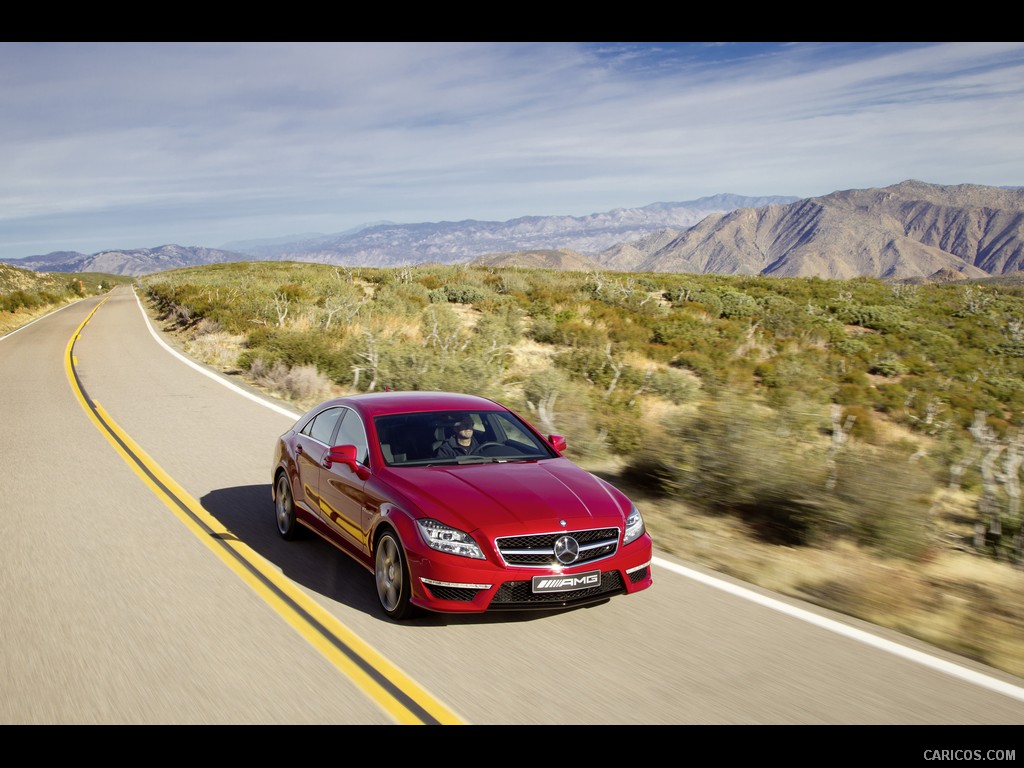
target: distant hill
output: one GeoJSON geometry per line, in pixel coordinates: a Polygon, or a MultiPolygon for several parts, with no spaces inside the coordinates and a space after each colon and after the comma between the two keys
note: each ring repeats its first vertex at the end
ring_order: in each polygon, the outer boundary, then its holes
{"type": "Polygon", "coordinates": [[[532,269],[551,269],[563,271],[589,271],[602,269],[601,264],[592,258],[567,249],[548,249],[544,250],[529,250],[485,255],[468,261],[468,266],[495,267],[516,267],[532,269]]]}
{"type": "Polygon", "coordinates": [[[6,261],[6,263],[25,269],[41,272],[74,272],[87,273],[96,272],[114,275],[137,276],[184,267],[242,261],[254,261],[253,257],[240,253],[200,247],[185,247],[177,245],[166,245],[150,249],[116,250],[103,251],[90,255],[73,252],[56,252],[46,255],[6,261]]]}
{"type": "Polygon", "coordinates": [[[342,233],[283,241],[279,239],[233,243],[232,251],[167,245],[152,249],[106,251],[92,255],[64,252],[9,261],[19,266],[40,271],[100,271],[131,275],[143,275],[179,267],[245,260],[288,260],[354,266],[389,267],[429,263],[462,263],[487,254],[524,250],[569,249],[585,255],[594,255],[616,244],[644,237],[650,233],[667,228],[684,230],[711,214],[740,208],[791,202],[800,199],[792,196],[756,197],[722,194],[687,202],[651,204],[642,208],[626,208],[584,216],[525,217],[503,222],[474,221],[404,224],[384,223],[352,229],[342,233]]]}
{"type": "Polygon", "coordinates": [[[631,244],[639,253],[617,246],[597,255],[604,268],[652,272],[738,274],[845,279],[862,276],[897,279],[932,276],[975,278],[1012,273],[1024,270],[1024,190],[974,185],[939,186],[911,180],[886,188],[842,191],[785,205],[775,205],[711,215],[663,245],[656,237],[631,244]]]}
{"type": "Polygon", "coordinates": [[[176,268],[234,261],[287,260],[352,266],[391,267],[431,263],[469,263],[493,266],[512,265],[567,270],[736,274],[843,279],[866,276],[897,280],[928,279],[972,279],[1024,271],[1024,189],[969,185],[941,186],[910,180],[885,188],[839,191],[816,198],[716,196],[680,203],[658,203],[583,216],[526,217],[503,222],[464,221],[400,225],[384,223],[332,235],[235,244],[237,251],[167,245],[156,248],[83,254],[63,252],[8,262],[35,271],[92,272],[137,276],[176,268]]]}

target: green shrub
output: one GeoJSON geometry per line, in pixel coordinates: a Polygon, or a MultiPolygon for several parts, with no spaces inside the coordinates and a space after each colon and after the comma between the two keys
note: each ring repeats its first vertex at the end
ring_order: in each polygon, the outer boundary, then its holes
{"type": "Polygon", "coordinates": [[[336,382],[346,381],[350,372],[349,359],[331,338],[320,333],[295,331],[286,329],[262,328],[249,334],[246,348],[239,357],[238,365],[244,370],[250,370],[255,360],[260,360],[271,367],[280,361],[288,370],[310,364],[336,382]]]}
{"type": "Polygon", "coordinates": [[[876,362],[870,366],[869,372],[873,374],[889,377],[894,377],[902,375],[907,372],[907,366],[900,360],[893,358],[885,358],[876,362]]]}
{"type": "Polygon", "coordinates": [[[931,550],[932,544],[929,527],[929,511],[935,484],[933,478],[918,464],[890,452],[874,455],[845,451],[837,459],[835,498],[836,523],[844,537],[887,556],[917,560],[931,550]]]}
{"type": "Polygon", "coordinates": [[[490,295],[484,288],[465,284],[449,284],[429,291],[429,298],[432,303],[449,303],[472,304],[483,300],[490,295]]]}

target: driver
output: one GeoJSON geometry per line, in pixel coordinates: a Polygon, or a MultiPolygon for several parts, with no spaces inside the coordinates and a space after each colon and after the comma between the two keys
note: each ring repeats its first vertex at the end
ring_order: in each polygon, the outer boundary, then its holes
{"type": "Polygon", "coordinates": [[[435,452],[435,458],[454,458],[459,456],[472,454],[477,451],[480,445],[475,436],[472,418],[467,415],[459,417],[453,426],[454,434],[439,445],[435,452]]]}

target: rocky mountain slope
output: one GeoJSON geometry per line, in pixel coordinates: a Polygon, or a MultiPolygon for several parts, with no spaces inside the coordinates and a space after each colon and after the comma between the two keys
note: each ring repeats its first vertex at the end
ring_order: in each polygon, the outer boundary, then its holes
{"type": "Polygon", "coordinates": [[[846,279],[861,276],[895,279],[927,277],[939,272],[972,278],[1013,273],[1024,269],[1024,190],[970,185],[944,186],[908,181],[887,188],[842,191],[785,205],[775,205],[711,215],[662,246],[653,236],[632,245],[645,255],[629,252],[625,263],[622,249],[608,249],[597,257],[606,268],[656,272],[739,274],[846,279]]]}

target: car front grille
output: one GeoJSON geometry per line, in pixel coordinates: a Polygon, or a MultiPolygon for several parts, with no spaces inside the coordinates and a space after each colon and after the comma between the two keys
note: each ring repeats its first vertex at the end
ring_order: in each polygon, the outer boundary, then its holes
{"type": "Polygon", "coordinates": [[[613,555],[617,550],[620,532],[618,528],[603,528],[582,531],[558,532],[542,534],[504,537],[497,539],[495,543],[501,556],[508,565],[513,566],[548,568],[569,565],[574,566],[599,560],[613,555]],[[555,543],[564,536],[570,536],[576,540],[579,545],[579,557],[572,563],[560,563],[555,556],[555,543]]]}
{"type": "Polygon", "coordinates": [[[570,607],[605,599],[625,591],[619,571],[610,571],[602,574],[601,586],[564,592],[542,593],[533,593],[530,581],[509,581],[500,586],[489,606],[492,610],[524,610],[557,607],[570,607]]]}

